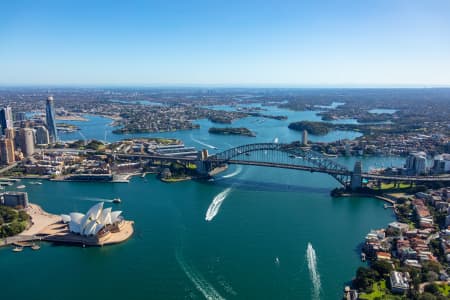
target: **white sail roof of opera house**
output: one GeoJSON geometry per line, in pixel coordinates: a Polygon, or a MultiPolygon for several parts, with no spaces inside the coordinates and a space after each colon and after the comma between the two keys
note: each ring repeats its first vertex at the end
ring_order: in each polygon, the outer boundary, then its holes
{"type": "Polygon", "coordinates": [[[70,215],[61,215],[63,222],[68,224],[71,232],[87,236],[95,235],[103,228],[107,225],[113,224],[117,222],[122,220],[121,215],[122,211],[112,211],[112,208],[107,208],[103,209],[104,202],[100,202],[89,209],[86,214],[75,212],[70,213],[70,215]]]}

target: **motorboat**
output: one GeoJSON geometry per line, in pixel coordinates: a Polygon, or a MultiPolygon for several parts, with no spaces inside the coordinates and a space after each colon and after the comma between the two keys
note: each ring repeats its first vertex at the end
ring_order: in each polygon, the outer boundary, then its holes
{"type": "Polygon", "coordinates": [[[18,187],[17,185],[17,189],[23,189],[27,186],[23,185],[19,185],[18,187]]]}
{"type": "Polygon", "coordinates": [[[120,198],[114,198],[112,202],[115,203],[121,203],[122,202],[120,198]]]}
{"type": "Polygon", "coordinates": [[[280,263],[279,257],[276,257],[275,260],[275,264],[277,265],[281,264],[280,263]]]}
{"type": "Polygon", "coordinates": [[[14,252],[22,252],[23,251],[23,247],[15,247],[11,250],[14,252]]]}

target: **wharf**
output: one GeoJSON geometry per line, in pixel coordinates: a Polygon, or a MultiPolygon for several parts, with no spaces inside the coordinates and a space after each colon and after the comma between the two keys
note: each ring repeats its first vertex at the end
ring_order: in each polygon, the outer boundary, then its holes
{"type": "Polygon", "coordinates": [[[386,202],[387,202],[393,206],[393,204],[394,206],[396,202],[393,200],[383,196],[375,196],[375,198],[382,200],[386,202]]]}

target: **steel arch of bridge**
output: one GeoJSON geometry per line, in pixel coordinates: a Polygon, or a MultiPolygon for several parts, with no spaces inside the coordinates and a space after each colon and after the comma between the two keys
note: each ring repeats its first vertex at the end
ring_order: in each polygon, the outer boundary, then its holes
{"type": "MultiPolygon", "coordinates": [[[[232,148],[208,157],[207,160],[213,164],[240,164],[262,166],[285,168],[324,173],[331,175],[344,186],[348,184],[352,172],[345,167],[326,157],[319,152],[303,148],[298,142],[289,144],[279,143],[257,143],[244,145],[232,148]],[[257,153],[264,154],[268,151],[275,151],[294,158],[288,161],[281,162],[275,161],[269,162],[261,160],[247,159],[239,159],[239,156],[252,153],[257,153]],[[304,162],[308,162],[311,166],[307,166],[304,162]]],[[[263,155],[256,155],[260,157],[263,155]]]]}

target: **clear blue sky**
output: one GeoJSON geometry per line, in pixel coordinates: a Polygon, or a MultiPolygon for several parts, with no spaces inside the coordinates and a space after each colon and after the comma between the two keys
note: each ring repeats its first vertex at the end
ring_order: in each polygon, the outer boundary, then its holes
{"type": "Polygon", "coordinates": [[[450,0],[338,0],[334,1],[230,0],[115,1],[75,0],[35,1],[5,0],[0,3],[0,85],[38,84],[49,85],[79,84],[84,85],[197,85],[219,84],[223,85],[342,86],[413,85],[421,86],[450,85],[450,0]]]}

